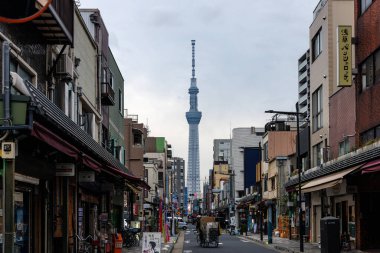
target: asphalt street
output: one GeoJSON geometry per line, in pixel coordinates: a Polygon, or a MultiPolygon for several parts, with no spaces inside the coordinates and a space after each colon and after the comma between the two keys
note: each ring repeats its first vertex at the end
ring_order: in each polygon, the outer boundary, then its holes
{"type": "Polygon", "coordinates": [[[184,242],[183,253],[208,253],[212,252],[225,253],[250,253],[254,252],[263,253],[274,253],[278,252],[268,248],[264,245],[259,245],[255,243],[251,240],[248,240],[238,236],[232,236],[228,234],[223,234],[219,238],[219,244],[217,248],[213,247],[208,247],[204,248],[199,245],[196,240],[196,236],[195,227],[190,225],[188,229],[185,232],[184,242]]]}

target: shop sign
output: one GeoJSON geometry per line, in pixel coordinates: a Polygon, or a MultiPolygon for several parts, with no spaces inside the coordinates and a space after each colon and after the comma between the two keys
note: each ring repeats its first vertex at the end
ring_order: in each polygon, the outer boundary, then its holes
{"type": "Polygon", "coordinates": [[[160,232],[145,232],[143,233],[142,244],[142,252],[145,253],[145,252],[150,253],[150,252],[159,253],[161,252],[161,239],[162,237],[160,232]]]}
{"type": "Polygon", "coordinates": [[[348,87],[352,85],[352,44],[351,40],[352,36],[352,26],[338,26],[337,31],[337,40],[338,64],[337,87],[348,87]]]}
{"type": "Polygon", "coordinates": [[[294,203],[290,201],[287,202],[287,207],[293,207],[294,205],[294,203]]]}
{"type": "Polygon", "coordinates": [[[75,165],[72,163],[57,163],[56,166],[56,176],[61,176],[66,177],[75,176],[75,165]]]}
{"type": "Polygon", "coordinates": [[[138,215],[139,207],[137,203],[133,203],[133,215],[138,215]]]}
{"type": "Polygon", "coordinates": [[[93,171],[83,171],[79,172],[79,182],[95,182],[95,172],[93,171]]]}

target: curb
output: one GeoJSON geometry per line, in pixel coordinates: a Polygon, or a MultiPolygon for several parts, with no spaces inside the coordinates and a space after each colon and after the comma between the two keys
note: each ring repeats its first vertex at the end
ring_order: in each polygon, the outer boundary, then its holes
{"type": "Polygon", "coordinates": [[[250,240],[258,244],[264,245],[265,247],[269,248],[274,249],[279,252],[297,253],[299,253],[299,251],[295,251],[291,249],[287,248],[283,246],[275,245],[266,243],[268,242],[264,240],[263,241],[253,238],[246,236],[248,237],[243,236],[243,238],[250,240]]]}
{"type": "Polygon", "coordinates": [[[171,253],[173,251],[174,247],[174,246],[177,242],[179,237],[179,233],[175,238],[172,244],[171,242],[170,245],[168,249],[162,249],[162,252],[165,253],[171,253]]]}

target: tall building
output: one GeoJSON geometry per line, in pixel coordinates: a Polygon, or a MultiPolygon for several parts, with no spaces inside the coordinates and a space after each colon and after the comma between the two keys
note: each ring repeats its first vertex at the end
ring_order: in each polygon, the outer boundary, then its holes
{"type": "Polygon", "coordinates": [[[235,198],[240,198],[244,196],[245,192],[245,184],[244,186],[246,170],[245,169],[245,149],[252,148],[257,148],[262,141],[262,137],[265,131],[264,128],[252,127],[243,127],[239,128],[235,128],[232,130],[231,149],[231,168],[234,175],[233,183],[234,195],[235,198]]]}
{"type": "Polygon", "coordinates": [[[310,51],[311,50],[307,49],[298,60],[298,103],[299,107],[300,139],[300,151],[301,167],[303,171],[308,169],[311,167],[310,162],[310,128],[309,124],[310,116],[310,100],[311,102],[310,93],[310,51]]]}
{"type": "Polygon", "coordinates": [[[231,140],[229,139],[214,139],[213,153],[213,157],[214,161],[225,161],[230,162],[231,150],[231,140]]]}
{"type": "Polygon", "coordinates": [[[174,172],[173,185],[173,190],[172,194],[174,199],[174,196],[177,204],[177,207],[181,212],[183,215],[184,204],[184,200],[185,176],[185,160],[182,158],[178,157],[174,157],[173,160],[173,165],[172,167],[174,172]]]}
{"type": "Polygon", "coordinates": [[[189,125],[189,135],[188,158],[188,167],[187,182],[188,192],[189,196],[194,193],[194,197],[200,196],[200,175],[199,152],[199,137],[198,126],[202,116],[202,113],[197,109],[198,105],[197,100],[197,95],[199,91],[196,80],[195,75],[195,53],[194,49],[195,45],[195,40],[192,40],[192,72],[191,85],[188,91],[190,95],[190,110],[186,114],[186,118],[189,125]]]}
{"type": "Polygon", "coordinates": [[[310,50],[308,49],[298,60],[298,96],[299,112],[301,113],[299,119],[301,124],[307,124],[307,121],[309,117],[310,107],[310,50]]]}
{"type": "Polygon", "coordinates": [[[338,84],[337,68],[338,70],[337,59],[337,55],[338,51],[336,43],[337,39],[337,25],[349,25],[354,27],[354,1],[342,1],[334,0],[332,1],[320,1],[313,13],[313,21],[309,28],[310,42],[310,140],[311,168],[317,167],[326,162],[330,159],[330,151],[331,147],[329,138],[330,134],[331,126],[329,119],[330,104],[329,99],[343,88],[338,84]]]}

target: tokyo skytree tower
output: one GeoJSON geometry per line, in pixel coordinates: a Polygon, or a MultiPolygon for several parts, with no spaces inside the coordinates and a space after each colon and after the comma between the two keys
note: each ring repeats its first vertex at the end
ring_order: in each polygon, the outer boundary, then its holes
{"type": "Polygon", "coordinates": [[[188,195],[191,196],[190,194],[194,194],[194,198],[201,198],[200,191],[200,173],[199,150],[199,137],[198,126],[202,116],[202,113],[196,108],[198,107],[197,94],[199,93],[199,89],[197,87],[197,82],[195,76],[195,40],[192,40],[192,73],[191,84],[188,92],[190,95],[190,110],[186,114],[186,118],[189,125],[189,134],[188,157],[187,182],[188,191],[188,195]]]}

